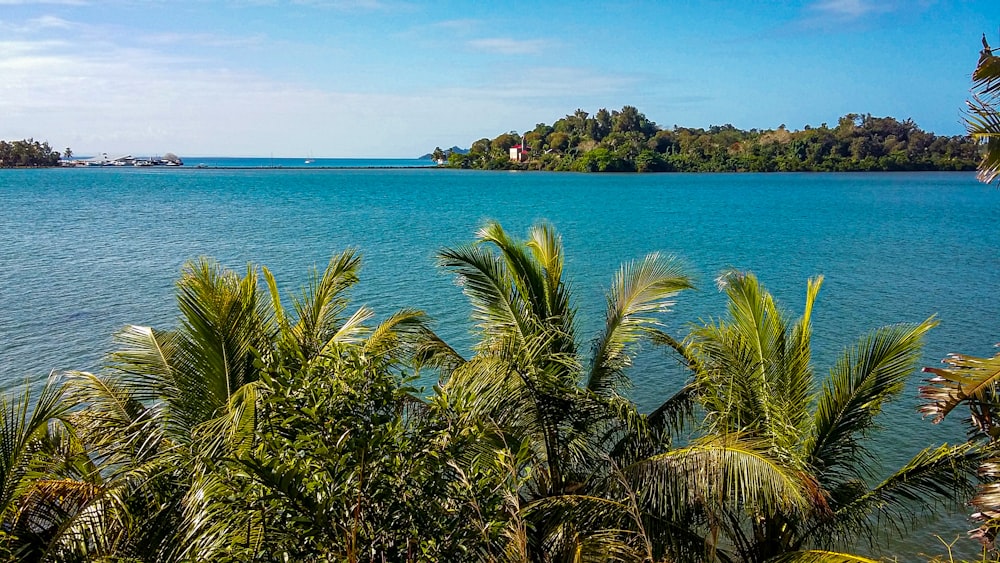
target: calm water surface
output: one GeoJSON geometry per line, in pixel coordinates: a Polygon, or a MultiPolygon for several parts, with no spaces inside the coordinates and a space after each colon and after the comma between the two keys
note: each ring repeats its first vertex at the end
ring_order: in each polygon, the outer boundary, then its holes
{"type": "MultiPolygon", "coordinates": [[[[977,183],[971,174],[593,175],[425,170],[199,170],[185,169],[65,169],[0,171],[0,382],[5,388],[40,379],[53,369],[98,369],[113,332],[128,322],[169,328],[174,322],[173,284],[184,262],[205,254],[241,271],[249,261],[269,266],[285,290],[297,290],[312,266],[323,268],[332,255],[348,247],[360,248],[365,258],[362,281],[352,296],[384,316],[401,307],[419,307],[436,319],[438,332],[464,350],[469,346],[469,307],[451,278],[434,267],[435,250],[469,241],[485,219],[496,219],[519,236],[534,222],[548,219],[561,231],[568,254],[566,271],[578,299],[585,334],[594,335],[604,306],[602,294],[620,263],[657,250],[682,256],[697,277],[700,291],[680,296],[668,328],[681,336],[687,324],[721,314],[724,303],[713,280],[726,267],[754,270],[790,312],[800,313],[807,278],[821,273],[826,279],[814,317],[817,373],[824,374],[841,350],[869,328],[892,322],[917,322],[935,314],[942,324],[929,337],[924,363],[933,364],[950,351],[989,355],[1000,336],[996,279],[1000,278],[1000,191],[977,183]]],[[[930,439],[956,441],[962,437],[956,425],[933,426],[915,414],[917,375],[906,398],[890,412],[879,446],[887,465],[907,458],[930,439]]],[[[682,375],[661,351],[644,351],[634,372],[636,401],[648,409],[678,388],[682,375]]]]}

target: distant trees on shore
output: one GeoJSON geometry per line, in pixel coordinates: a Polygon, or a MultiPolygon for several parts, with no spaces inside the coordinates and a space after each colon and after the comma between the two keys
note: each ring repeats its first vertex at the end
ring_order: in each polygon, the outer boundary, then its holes
{"type": "Polygon", "coordinates": [[[702,129],[675,126],[671,129],[662,129],[633,106],[626,105],[620,110],[599,109],[594,115],[579,109],[550,125],[539,123],[533,130],[520,134],[514,131],[474,142],[468,154],[451,154],[447,166],[458,168],[496,169],[527,169],[596,172],[717,172],[974,170],[979,159],[979,146],[968,136],[939,136],[922,130],[911,120],[900,121],[892,117],[852,114],[841,117],[836,126],[805,127],[802,131],[789,131],[784,124],[773,130],[741,130],[729,124],[702,129]],[[509,157],[509,150],[516,145],[528,147],[528,157],[519,162],[509,157]]]}
{"type": "MultiPolygon", "coordinates": [[[[8,141],[0,140],[0,167],[4,168],[23,167],[40,167],[57,166],[61,156],[59,152],[52,149],[47,142],[40,142],[33,139],[24,139],[26,140],[8,141]]],[[[67,148],[67,154],[72,152],[67,148]]]]}

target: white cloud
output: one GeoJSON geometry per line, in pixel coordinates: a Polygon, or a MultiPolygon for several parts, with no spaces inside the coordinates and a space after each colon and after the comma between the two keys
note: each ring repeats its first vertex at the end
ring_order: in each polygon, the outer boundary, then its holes
{"type": "Polygon", "coordinates": [[[40,4],[57,5],[81,6],[90,4],[85,0],[0,0],[0,5],[42,5],[40,4]]]}
{"type": "Polygon", "coordinates": [[[867,0],[822,0],[812,5],[812,8],[819,12],[835,16],[850,18],[856,18],[872,12],[878,11],[883,4],[876,4],[867,0]]]}
{"type": "Polygon", "coordinates": [[[143,36],[138,39],[141,43],[152,45],[166,45],[191,44],[210,47],[246,47],[263,45],[267,39],[263,34],[258,34],[244,37],[219,35],[206,33],[193,34],[189,33],[161,33],[143,36]]]}
{"type": "Polygon", "coordinates": [[[806,7],[803,22],[808,24],[819,25],[829,22],[846,22],[859,21],[872,17],[887,14],[911,11],[920,12],[924,11],[932,4],[934,0],[817,0],[806,7]]]}
{"type": "Polygon", "coordinates": [[[535,54],[539,53],[548,45],[548,41],[536,39],[528,40],[508,38],[485,38],[481,39],[471,40],[466,43],[474,49],[482,51],[505,55],[520,55],[535,54]]]}
{"type": "Polygon", "coordinates": [[[480,26],[482,22],[480,20],[472,19],[454,19],[450,20],[440,21],[430,25],[430,27],[451,30],[458,33],[463,34],[469,33],[480,26]]]}
{"type": "Polygon", "coordinates": [[[73,23],[67,20],[54,16],[43,16],[30,21],[29,25],[37,29],[69,29],[75,26],[73,23]]]}

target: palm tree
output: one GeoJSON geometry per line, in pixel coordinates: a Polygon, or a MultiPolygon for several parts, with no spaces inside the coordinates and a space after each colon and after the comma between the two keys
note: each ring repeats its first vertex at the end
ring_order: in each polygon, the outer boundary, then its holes
{"type": "Polygon", "coordinates": [[[478,340],[472,357],[466,360],[447,353],[457,366],[447,374],[442,388],[448,396],[465,397],[476,416],[501,428],[497,448],[525,446],[528,452],[520,472],[531,477],[519,493],[521,504],[541,503],[520,514],[539,515],[528,529],[534,558],[555,557],[558,551],[580,549],[582,540],[567,531],[564,518],[546,528],[545,521],[554,497],[573,504],[581,494],[611,476],[609,461],[628,458],[635,436],[647,426],[625,394],[630,382],[627,373],[637,344],[657,331],[660,314],[669,310],[677,293],[692,286],[678,260],[655,253],[621,267],[608,292],[604,327],[592,344],[589,358],[582,353],[569,289],[563,278],[564,257],[561,239],[552,226],[542,223],[531,228],[526,241],[512,239],[497,222],[489,222],[478,233],[476,243],[440,251],[439,264],[455,273],[472,305],[478,340]]]}
{"type": "Polygon", "coordinates": [[[984,143],[986,147],[979,168],[978,178],[985,183],[990,183],[1000,176],[1000,102],[1000,57],[994,55],[984,34],[982,39],[983,47],[977,67],[972,76],[974,85],[973,96],[967,103],[968,109],[966,122],[969,134],[975,139],[984,143]]]}
{"type": "MultiPolygon", "coordinates": [[[[294,298],[292,315],[283,308],[273,276],[265,267],[263,271],[270,293],[259,289],[257,268],[250,266],[242,277],[205,258],[186,265],[176,288],[181,323],[175,330],[163,331],[141,326],[128,326],[114,337],[119,349],[112,354],[108,371],[104,374],[74,373],[70,381],[69,402],[87,407],[74,418],[77,431],[113,484],[108,493],[114,512],[102,521],[109,524],[102,534],[116,537],[117,554],[152,561],[198,556],[191,538],[203,516],[190,508],[204,491],[197,484],[210,477],[219,459],[236,455],[253,445],[262,390],[261,376],[268,370],[306,366],[327,354],[336,343],[355,341],[372,330],[363,324],[374,314],[364,306],[347,316],[344,292],[356,282],[361,259],[355,251],[347,251],[333,258],[322,274],[315,273],[304,293],[294,298]]],[[[411,325],[418,314],[408,313],[391,317],[393,325],[411,325]]],[[[375,335],[393,332],[390,325],[375,335]]]]}
{"type": "MultiPolygon", "coordinates": [[[[850,546],[865,538],[873,543],[883,530],[901,531],[915,514],[927,514],[933,506],[960,498],[968,489],[978,454],[970,445],[930,447],[884,479],[875,455],[865,440],[877,427],[877,419],[886,405],[900,396],[907,378],[919,361],[923,335],[937,323],[931,319],[915,325],[892,325],[873,330],[844,352],[823,381],[814,374],[811,358],[811,313],[823,279],[819,277],[808,282],[804,314],[793,324],[753,274],[731,271],[719,277],[720,288],[728,295],[728,318],[695,328],[686,343],[694,374],[693,393],[703,414],[698,435],[688,449],[727,440],[735,450],[743,445],[782,467],[785,474],[798,475],[807,503],[763,504],[740,498],[711,503],[694,501],[704,514],[704,527],[712,543],[710,552],[722,560],[761,562],[783,558],[819,556],[814,550],[850,546]]],[[[641,462],[647,466],[678,458],[675,451],[641,462]]],[[[774,481],[763,475],[756,478],[761,484],[774,481]]],[[[735,488],[748,486],[746,482],[730,484],[735,488]]]]}

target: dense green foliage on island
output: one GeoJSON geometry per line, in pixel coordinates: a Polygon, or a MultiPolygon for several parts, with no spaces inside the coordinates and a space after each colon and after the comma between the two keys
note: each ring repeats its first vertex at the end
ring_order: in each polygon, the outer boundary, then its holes
{"type": "Polygon", "coordinates": [[[9,141],[0,140],[0,168],[25,167],[47,167],[58,166],[61,155],[58,151],[52,150],[47,142],[40,142],[33,139],[9,141]]]}
{"type": "Polygon", "coordinates": [[[788,131],[783,124],[774,130],[740,130],[731,125],[713,126],[708,129],[679,127],[662,129],[631,105],[618,110],[599,109],[593,116],[580,109],[550,125],[542,123],[522,135],[514,131],[474,142],[467,154],[450,154],[446,166],[458,168],[551,170],[590,172],[722,172],[973,170],[980,156],[976,142],[966,136],[943,137],[921,130],[912,120],[900,121],[890,117],[850,114],[842,117],[836,126],[805,127],[802,131],[788,131]],[[511,160],[510,148],[521,143],[530,149],[524,162],[511,160]]]}

